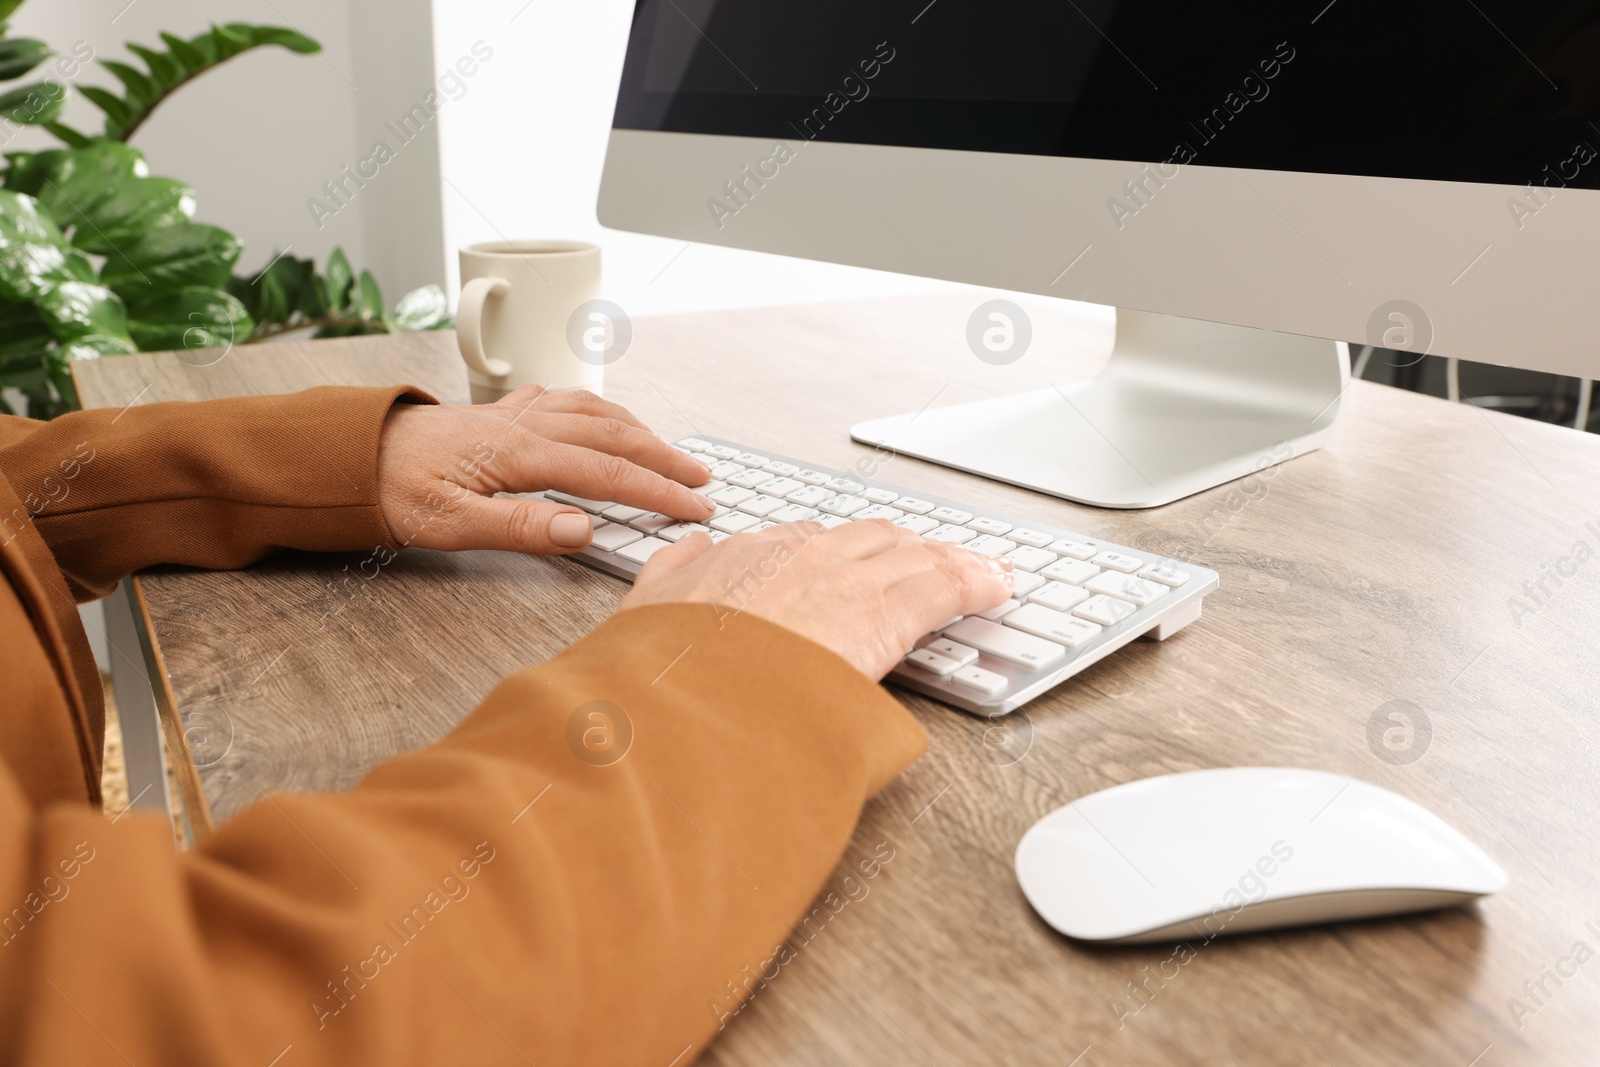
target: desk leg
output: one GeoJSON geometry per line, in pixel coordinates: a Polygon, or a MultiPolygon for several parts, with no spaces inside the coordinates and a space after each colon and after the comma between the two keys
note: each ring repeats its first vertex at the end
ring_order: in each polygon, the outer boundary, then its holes
{"type": "Polygon", "coordinates": [[[121,726],[131,806],[141,811],[161,814],[170,820],[172,808],[159,714],[150,669],[150,662],[135,619],[132,579],[125,579],[105,602],[108,637],[112,652],[112,676],[116,705],[121,726]]]}

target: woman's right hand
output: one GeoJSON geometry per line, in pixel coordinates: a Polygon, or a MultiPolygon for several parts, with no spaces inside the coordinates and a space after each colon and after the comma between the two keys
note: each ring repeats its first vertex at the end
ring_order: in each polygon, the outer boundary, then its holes
{"type": "Polygon", "coordinates": [[[880,679],[913,648],[916,641],[950,619],[996,607],[1012,593],[1012,561],[985,558],[948,543],[933,541],[883,520],[867,520],[828,529],[811,522],[780,525],[758,533],[736,535],[714,546],[707,535],[698,533],[658,552],[645,564],[619,610],[661,603],[701,602],[718,606],[725,615],[747,612],[787,628],[835,652],[873,680],[880,679]]]}

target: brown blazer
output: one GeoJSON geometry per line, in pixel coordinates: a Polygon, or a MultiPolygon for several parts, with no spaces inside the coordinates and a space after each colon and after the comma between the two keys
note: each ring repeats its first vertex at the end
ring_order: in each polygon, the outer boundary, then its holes
{"type": "Polygon", "coordinates": [[[863,802],[922,752],[925,735],[898,702],[825,649],[747,614],[719,621],[704,605],[665,605],[621,613],[541,668],[509,676],[443,742],[385,763],[347,794],[272,796],[223,825],[201,849],[179,853],[163,820],[131,812],[113,823],[98,810],[103,714],[99,680],[73,601],[105,595],[120,577],[157,562],[223,569],[243,566],[278,548],[333,551],[395,547],[377,502],[375,447],[390,404],[428,399],[407,389],[323,388],[300,394],[78,413],[47,423],[0,418],[0,826],[0,1064],[305,1065],[320,1064],[686,1064],[730,1020],[739,998],[786,961],[793,928],[842,857],[869,878],[893,855],[890,844],[844,856],[863,802]],[[626,709],[636,732],[628,755],[606,768],[579,760],[566,740],[573,711],[592,699],[626,709]]]}

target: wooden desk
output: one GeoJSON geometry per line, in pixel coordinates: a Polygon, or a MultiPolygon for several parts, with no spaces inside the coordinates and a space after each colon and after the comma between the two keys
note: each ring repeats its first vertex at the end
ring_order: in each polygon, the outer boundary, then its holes
{"type": "MultiPolygon", "coordinates": [[[[1099,512],[903,458],[890,461],[881,477],[1213,566],[1223,578],[1202,619],[1171,643],[1133,645],[1034,703],[1002,728],[1033,735],[1026,757],[1009,765],[985,739],[989,725],[905,695],[933,738],[929,754],[869,806],[847,860],[886,840],[896,853],[865,897],[834,917],[709,1049],[706,1063],[821,1064],[1577,1064],[1600,1058],[1600,825],[1599,558],[1585,561],[1533,611],[1515,616],[1507,602],[1581,540],[1600,551],[1600,439],[1370,385],[1356,384],[1330,447],[1284,466],[1250,499],[1228,487],[1151,512],[1099,512]],[[1012,875],[1012,849],[1030,823],[1071,798],[1144,776],[1215,765],[1313,766],[1370,780],[1422,802],[1479,842],[1512,873],[1509,889],[1474,910],[1210,942],[1179,967],[1172,946],[1094,949],[1057,937],[1029,911],[1012,875]],[[1412,701],[1431,725],[1399,763],[1368,737],[1389,701],[1412,701]]],[[[173,708],[202,743],[191,755],[213,815],[225,820],[267,789],[343,789],[380,759],[441,737],[502,674],[552,655],[610,612],[625,586],[574,563],[482,553],[452,556],[413,550],[372,581],[345,585],[359,559],[288,555],[239,574],[161,572],[139,579],[173,708]]],[[[640,320],[629,355],[611,369],[607,390],[666,434],[709,433],[844,468],[868,451],[846,437],[857,419],[1071,380],[1090,372],[1110,344],[1109,326],[1046,305],[1036,309],[1034,351],[1010,368],[982,365],[964,348],[965,300],[921,299],[640,320]]],[[[455,400],[466,392],[450,336],[435,335],[238,350],[210,369],[146,354],[78,366],[89,405],[283,391],[320,383],[417,382],[455,400]]]]}

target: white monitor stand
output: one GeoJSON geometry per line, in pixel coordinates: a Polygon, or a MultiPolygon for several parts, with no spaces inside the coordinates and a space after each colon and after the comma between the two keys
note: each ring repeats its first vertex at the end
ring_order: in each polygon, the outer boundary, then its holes
{"type": "Polygon", "coordinates": [[[1350,378],[1346,343],[1137,311],[1119,310],[1113,354],[1101,372],[1086,382],[864,422],[850,431],[857,441],[1086,504],[1125,509],[1156,507],[1256,472],[1318,447],[1333,425],[1350,378]]]}

